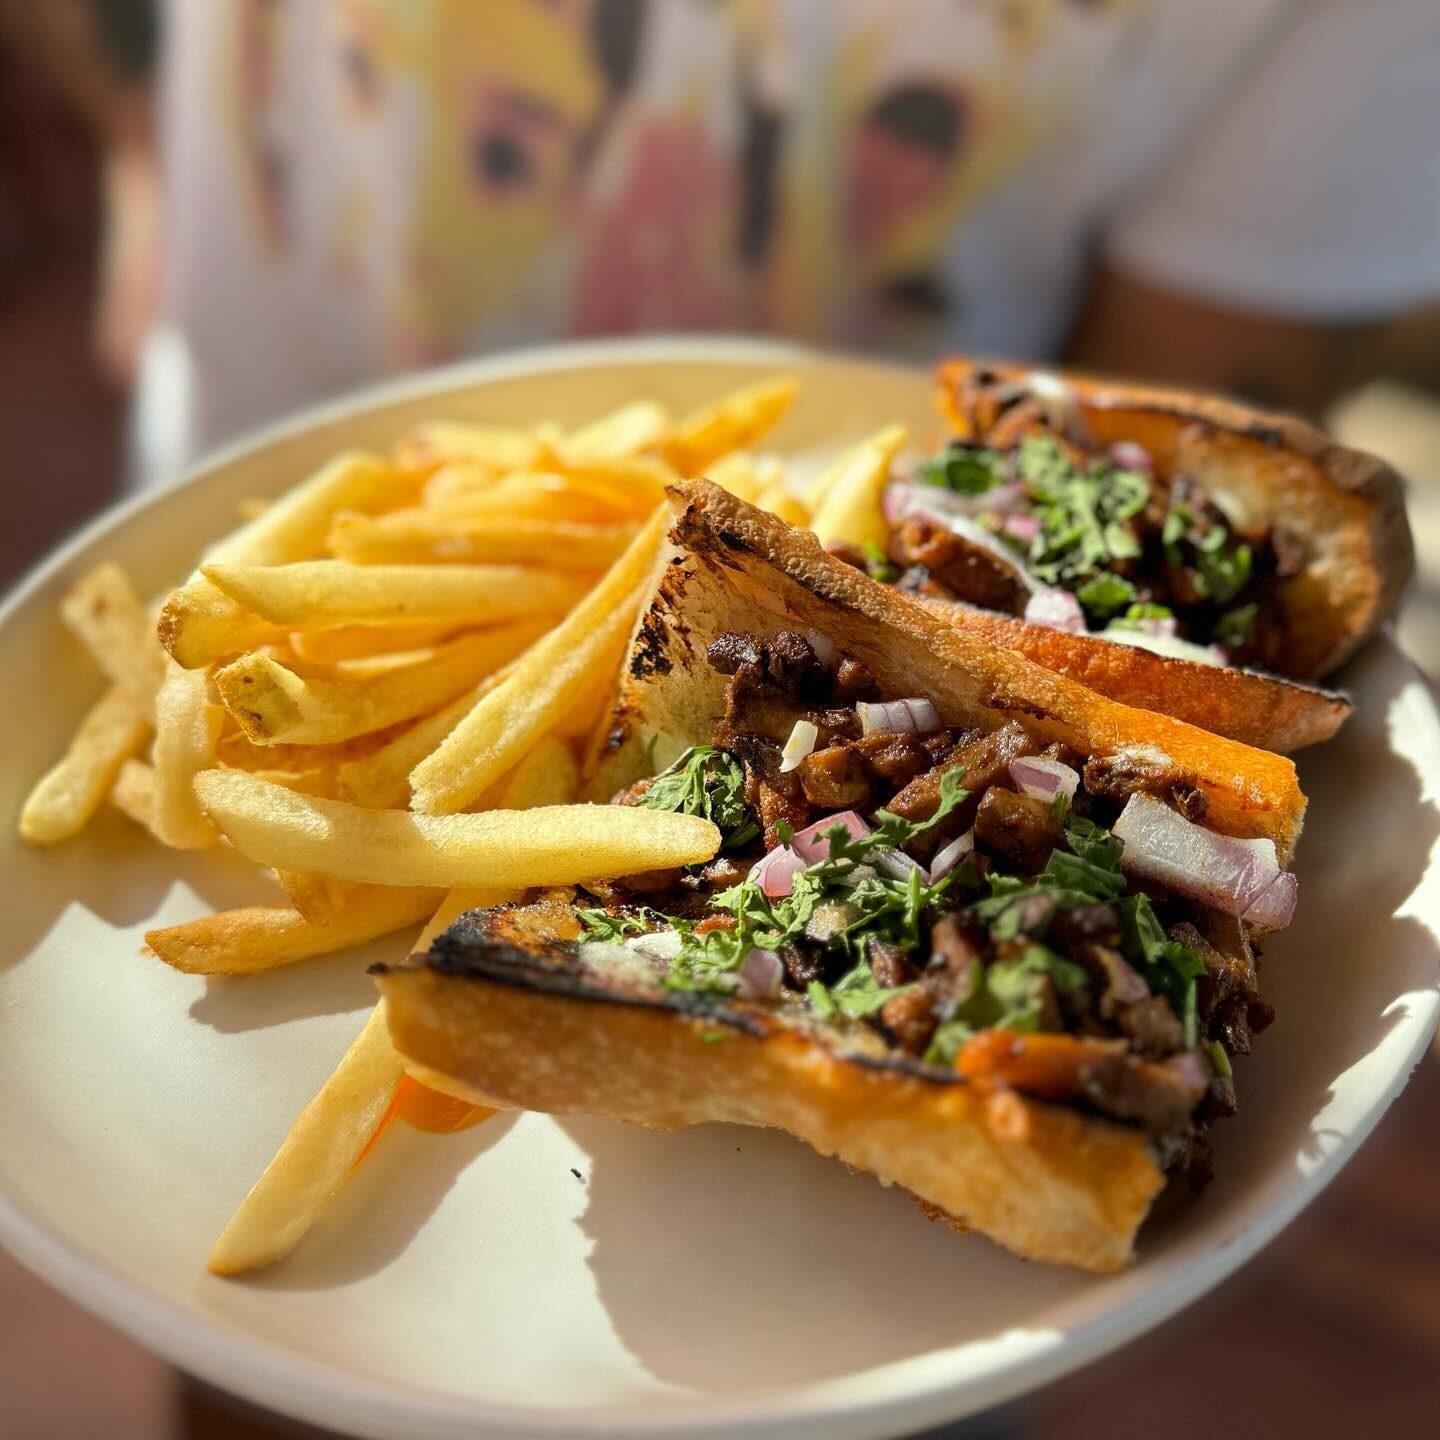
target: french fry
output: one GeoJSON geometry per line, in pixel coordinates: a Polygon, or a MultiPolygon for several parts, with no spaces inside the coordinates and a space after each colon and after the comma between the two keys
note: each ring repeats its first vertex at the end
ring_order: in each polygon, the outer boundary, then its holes
{"type": "MultiPolygon", "coordinates": [[[[333,518],[340,510],[365,512],[392,506],[409,493],[409,481],[378,457],[361,452],[348,452],[337,457],[308,480],[277,499],[259,516],[211,548],[206,557],[211,563],[248,566],[288,564],[322,555],[333,518]]],[[[229,655],[272,642],[234,601],[220,594],[209,581],[199,576],[172,594],[161,614],[158,634],[167,651],[185,668],[200,668],[229,655]]]]}
{"type": "Polygon", "coordinates": [[[373,754],[342,765],[339,771],[339,785],[341,797],[370,808],[397,809],[407,806],[410,799],[409,774],[426,756],[430,755],[473,707],[475,703],[508,673],[508,667],[449,705],[422,719],[373,754]]]}
{"type": "Polygon", "coordinates": [[[18,831],[25,842],[34,846],[49,846],[71,838],[83,828],[104,801],[125,761],[141,748],[151,728],[122,686],[111,684],[79,725],[64,756],[33,788],[21,812],[18,831]]]}
{"type": "Polygon", "coordinates": [[[575,576],[514,566],[458,565],[354,565],[333,559],[264,567],[202,565],[202,574],[242,607],[277,625],[301,629],[343,624],[448,621],[478,626],[529,614],[563,614],[578,601],[586,588],[575,576]]]}
{"type": "Polygon", "coordinates": [[[417,765],[410,778],[413,808],[431,815],[453,813],[473,803],[597,686],[598,678],[619,666],[670,515],[662,506],[604,578],[561,624],[536,643],[505,680],[483,697],[431,755],[417,765]]]}
{"type": "Polygon", "coordinates": [[[157,956],[173,968],[188,973],[212,975],[250,975],[361,945],[401,928],[418,923],[431,914],[443,896],[443,890],[376,885],[347,887],[343,905],[317,924],[292,906],[253,906],[217,913],[191,922],[146,932],[146,943],[157,956]]]}
{"type": "Polygon", "coordinates": [[[439,708],[530,647],[545,630],[544,622],[528,621],[461,637],[411,662],[397,664],[369,676],[301,675],[261,653],[246,655],[215,673],[214,682],[225,704],[253,743],[330,744],[396,724],[439,708]]]}
{"type": "Polygon", "coordinates": [[[346,764],[365,759],[383,748],[408,728],[409,722],[330,745],[275,744],[257,746],[241,731],[226,711],[224,720],[235,729],[221,735],[216,747],[216,757],[223,766],[254,771],[268,769],[299,770],[314,766],[337,771],[346,764]]]}
{"type": "Polygon", "coordinates": [[[868,540],[883,548],[888,532],[881,508],[881,496],[896,456],[907,440],[906,428],[896,425],[883,429],[842,454],[811,484],[804,498],[812,517],[812,527],[819,536],[821,523],[827,528],[821,544],[844,542],[863,548],[868,540]]]}
{"type": "Polygon", "coordinates": [[[592,570],[610,563],[636,533],[633,524],[602,525],[516,516],[445,514],[433,509],[408,509],[376,517],[352,514],[338,516],[328,542],[336,555],[357,564],[475,563],[549,566],[571,570],[592,570]]]}
{"type": "Polygon", "coordinates": [[[779,376],[738,390],[681,418],[664,444],[663,455],[682,477],[694,477],[728,453],[752,445],[775,425],[788,408],[798,390],[798,381],[793,376],[779,376]]]}
{"type": "Polygon", "coordinates": [[[430,648],[454,637],[458,631],[467,628],[452,622],[415,621],[385,624],[360,624],[328,626],[320,629],[290,632],[289,646],[299,660],[312,665],[333,665],[340,662],[391,653],[430,648]]]}
{"type": "Polygon", "coordinates": [[[642,400],[631,403],[572,433],[564,440],[561,451],[565,465],[572,467],[622,460],[657,448],[666,436],[669,423],[669,413],[657,402],[642,400]]]}
{"type": "Polygon", "coordinates": [[[760,508],[768,511],[790,524],[803,527],[810,523],[810,513],[804,504],[788,490],[782,481],[769,484],[758,496],[754,503],[760,508]]]}
{"type": "Polygon", "coordinates": [[[457,462],[485,468],[497,473],[541,467],[554,459],[553,450],[540,435],[518,429],[487,425],[433,422],[418,427],[398,441],[393,452],[395,464],[403,470],[425,470],[457,462]]]}
{"type": "Polygon", "coordinates": [[[156,781],[153,767],[144,761],[134,758],[124,760],[109,793],[110,801],[120,812],[147,830],[153,830],[156,796],[156,781]]]}
{"type": "Polygon", "coordinates": [[[720,835],[713,824],[696,816],[609,805],[571,805],[524,812],[501,811],[437,816],[365,809],[348,803],[301,795],[235,770],[213,770],[196,778],[196,792],[215,824],[250,859],[270,868],[320,874],[355,883],[397,886],[453,886],[480,883],[509,888],[567,884],[694,863],[713,857],[720,835]]]}
{"type": "Polygon", "coordinates": [[[520,762],[503,785],[495,808],[502,810],[521,810],[574,803],[579,792],[580,772],[574,753],[568,745],[554,736],[546,736],[520,762]]]}
{"type": "Polygon", "coordinates": [[[164,674],[164,654],[156,639],[154,624],[124,570],[108,561],[91,570],[70,588],[60,603],[61,618],[83,643],[107,679],[125,690],[137,712],[153,722],[155,698],[164,674]]]}
{"type": "MultiPolygon", "coordinates": [[[[314,925],[330,924],[351,906],[372,904],[376,898],[371,892],[383,890],[391,898],[387,903],[399,905],[398,897],[405,893],[405,887],[378,887],[358,886],[319,875],[282,870],[275,873],[289,903],[307,921],[314,925]]],[[[428,901],[429,909],[422,912],[428,916],[443,900],[445,891],[421,887],[411,890],[417,905],[423,907],[428,901]]]]}
{"type": "Polygon", "coordinates": [[[280,785],[303,794],[339,799],[338,781],[335,768],[323,766],[308,766],[295,769],[273,768],[254,769],[245,772],[269,783],[280,785]]]}
{"type": "MultiPolygon", "coordinates": [[[[300,1115],[263,1174],[233,1215],[211,1251],[206,1264],[213,1274],[233,1275],[274,1262],[289,1253],[312,1226],[326,1204],[368,1152],[391,1113],[392,1102],[404,1076],[404,1065],[390,1044],[383,1003],[377,1006],[331,1076],[300,1115]]],[[[447,895],[415,943],[420,950],[468,909],[491,907],[513,897],[502,892],[455,889],[447,895]]]]}
{"type": "Polygon", "coordinates": [[[756,503],[760,495],[777,477],[763,474],[752,451],[741,450],[732,452],[720,458],[707,468],[706,477],[724,489],[749,503],[756,503]]]}
{"type": "Polygon", "coordinates": [[[193,782],[196,774],[212,765],[224,711],[210,700],[205,672],[185,669],[171,659],[156,702],[156,727],[152,758],[156,780],[152,829],[161,842],[174,848],[199,849],[214,843],[217,834],[194,797],[193,782]]]}

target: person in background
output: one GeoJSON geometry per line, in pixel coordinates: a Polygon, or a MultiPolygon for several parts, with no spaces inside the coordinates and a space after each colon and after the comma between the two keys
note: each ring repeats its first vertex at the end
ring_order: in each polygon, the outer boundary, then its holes
{"type": "Polygon", "coordinates": [[[0,11],[67,80],[111,142],[110,241],[97,333],[107,367],[138,384],[143,471],[168,475],[211,443],[381,374],[558,337],[665,331],[747,331],[921,361],[955,350],[1071,362],[1226,390],[1310,413],[1379,370],[1430,385],[1440,378],[1440,8],[1430,0],[484,0],[218,0],[150,6],[139,0],[0,1],[0,11]]]}

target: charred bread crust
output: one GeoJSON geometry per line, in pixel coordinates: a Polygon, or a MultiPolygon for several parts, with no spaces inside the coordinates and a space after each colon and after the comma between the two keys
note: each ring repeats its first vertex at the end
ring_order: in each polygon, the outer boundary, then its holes
{"type": "Polygon", "coordinates": [[[679,748],[711,734],[723,711],[723,679],[705,663],[706,646],[725,628],[773,634],[784,628],[815,628],[866,665],[888,694],[925,696],[934,702],[944,724],[993,728],[1015,719],[1044,743],[1059,742],[1087,758],[1141,756],[1177,786],[1200,793],[1208,825],[1231,836],[1274,840],[1281,863],[1288,864],[1302,825],[1305,803],[1291,761],[1158,714],[1125,706],[941,616],[928,606],[874,580],[825,552],[812,534],[794,528],[703,480],[685,482],[671,491],[677,519],[670,538],[677,547],[640,627],[661,646],[660,654],[633,652],[610,726],[588,758],[591,797],[604,800],[645,774],[651,738],[658,735],[679,748]]]}
{"type": "Polygon", "coordinates": [[[1247,745],[1284,755],[1332,737],[1354,708],[1345,695],[1274,676],[1165,656],[1091,635],[1079,635],[1027,623],[1019,619],[961,603],[921,598],[955,624],[1133,708],[1157,711],[1247,745]]]}
{"type": "Polygon", "coordinates": [[[644,997],[607,986],[572,954],[538,954],[488,938],[483,916],[461,923],[408,966],[376,968],[393,1043],[418,1076],[435,1075],[445,1090],[487,1104],[552,1113],[597,1114],[666,1130],[715,1121],[783,1128],[818,1150],[911,1190],[919,1199],[1028,1258],[1100,1272],[1116,1270],[1132,1260],[1134,1237],[1164,1179],[1151,1146],[1141,1132],[996,1087],[966,1082],[913,1062],[889,1063],[845,1051],[820,1031],[779,1027],[762,1012],[711,997],[670,992],[644,997]]]}
{"type": "MultiPolygon", "coordinates": [[[[1307,559],[1298,574],[1281,584],[1278,594],[1284,614],[1284,645],[1267,659],[1267,667],[1295,679],[1317,679],[1333,671],[1395,611],[1413,570],[1414,556],[1400,476],[1379,458],[1339,445],[1321,431],[1295,417],[1262,412],[1222,398],[1180,390],[1143,386],[1062,370],[1058,374],[1076,397],[1087,425],[1102,444],[1131,439],[1150,452],[1163,473],[1181,469],[1209,492],[1240,525],[1281,525],[1304,544],[1307,559]]],[[[983,440],[994,431],[977,412],[976,395],[986,384],[1023,384],[1034,371],[1029,367],[956,358],[940,367],[940,406],[962,437],[983,440]]]]}

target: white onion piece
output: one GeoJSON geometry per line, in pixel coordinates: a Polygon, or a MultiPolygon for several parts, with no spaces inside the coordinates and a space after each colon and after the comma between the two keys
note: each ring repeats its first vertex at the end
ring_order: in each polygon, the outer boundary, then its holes
{"type": "Polygon", "coordinates": [[[922,697],[905,699],[877,704],[858,702],[856,708],[865,735],[878,734],[922,734],[931,733],[942,728],[940,718],[931,701],[922,697]]]}
{"type": "Polygon", "coordinates": [[[925,867],[901,850],[896,848],[876,853],[873,858],[875,865],[893,878],[906,881],[912,871],[919,873],[923,884],[929,885],[931,877],[925,867]]]}
{"type": "Polygon", "coordinates": [[[1083,611],[1077,599],[1069,592],[1059,588],[1043,587],[1033,593],[1027,603],[1023,618],[1029,623],[1076,634],[1084,633],[1086,628],[1083,611]]]}
{"type": "Polygon", "coordinates": [[[628,948],[649,956],[668,961],[674,959],[680,952],[684,944],[684,935],[672,928],[663,928],[654,931],[630,937],[621,942],[628,948]]]}
{"type": "Polygon", "coordinates": [[[787,773],[796,769],[804,759],[814,751],[819,732],[815,724],[807,720],[802,719],[796,721],[782,751],[782,760],[779,768],[782,773],[787,773]]]}
{"type": "Polygon", "coordinates": [[[835,658],[837,651],[834,642],[826,635],[814,628],[808,628],[805,632],[805,636],[817,658],[823,665],[829,665],[835,658]]]}
{"type": "Polygon", "coordinates": [[[770,898],[781,898],[792,894],[794,877],[808,868],[808,861],[788,846],[779,846],[768,853],[753,865],[747,878],[759,884],[764,894],[770,898]]]}
{"type": "Polygon", "coordinates": [[[844,811],[822,818],[794,835],[788,847],[806,863],[816,863],[829,857],[830,845],[829,840],[822,837],[823,833],[833,828],[838,824],[843,825],[852,840],[858,840],[871,831],[869,826],[855,811],[844,811]]]}
{"type": "Polygon", "coordinates": [[[1080,781],[1079,772],[1057,760],[1043,757],[1021,757],[1010,762],[1009,769],[1012,778],[1023,794],[1032,798],[1052,802],[1057,793],[1063,793],[1067,801],[1072,801],[1080,781]]]}
{"type": "Polygon", "coordinates": [[[1248,842],[1220,835],[1185,819],[1157,798],[1138,792],[1132,794],[1114,827],[1114,833],[1124,844],[1121,862],[1128,871],[1225,913],[1278,929],[1289,923],[1297,890],[1294,876],[1281,880],[1285,874],[1264,850],[1248,842]]]}
{"type": "Polygon", "coordinates": [[[973,829],[966,832],[948,843],[938,851],[931,862],[930,877],[932,883],[939,880],[974,854],[974,837],[973,829]]]}
{"type": "Polygon", "coordinates": [[[1174,616],[1147,617],[1134,622],[1140,633],[1155,637],[1175,637],[1178,632],[1178,622],[1174,616]]]}
{"type": "Polygon", "coordinates": [[[1149,452],[1136,442],[1123,440],[1113,443],[1108,450],[1109,457],[1116,465],[1128,470],[1147,473],[1153,470],[1153,460],[1149,452]]]}
{"type": "Polygon", "coordinates": [[[783,965],[779,957],[773,952],[753,947],[742,960],[738,973],[737,997],[748,999],[770,999],[778,995],[783,974],[783,965]]]}

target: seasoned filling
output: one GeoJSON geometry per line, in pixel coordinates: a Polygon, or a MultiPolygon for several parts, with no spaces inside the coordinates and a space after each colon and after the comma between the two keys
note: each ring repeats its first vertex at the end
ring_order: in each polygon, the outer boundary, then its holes
{"type": "Polygon", "coordinates": [[[1054,628],[1103,634],[1111,639],[1214,664],[1264,663],[1272,638],[1266,632],[1267,595],[1304,565],[1296,541],[1278,528],[1239,530],[1205,492],[1184,474],[1159,474],[1148,453],[1132,442],[1104,448],[1037,406],[1024,426],[1001,427],[999,446],[957,441],[886,489],[885,506],[890,532],[887,554],[844,553],[846,558],[902,589],[945,600],[962,600],[1054,628]]]}
{"type": "Polygon", "coordinates": [[[709,647],[709,664],[728,678],[724,714],[710,745],[694,746],[660,774],[620,793],[615,802],[705,815],[724,835],[720,856],[705,865],[590,886],[598,905],[581,909],[585,942],[623,942],[665,966],[664,984],[810,1012],[817,1021],[870,1031],[885,1047],[931,1065],[1136,1124],[1155,1137],[1170,1165],[1203,1179],[1207,1120],[1235,1109],[1229,1062],[1271,1018],[1260,995],[1251,933],[1287,924],[1295,887],[1265,843],[1216,837],[1195,822],[1197,792],[1165,782],[1155,757],[1087,764],[1058,745],[1043,746],[1015,721],[988,732],[945,725],[926,697],[885,698],[863,665],[822,638],[787,631],[770,640],[725,633],[709,647]]]}

